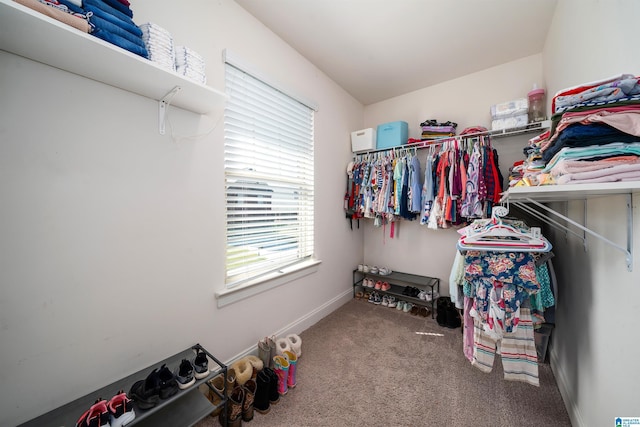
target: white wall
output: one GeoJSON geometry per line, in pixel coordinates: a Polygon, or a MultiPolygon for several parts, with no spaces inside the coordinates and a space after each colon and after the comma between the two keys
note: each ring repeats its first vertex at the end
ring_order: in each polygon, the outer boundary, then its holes
{"type": "MultiPolygon", "coordinates": [[[[365,107],[365,127],[375,127],[379,124],[399,120],[409,123],[409,137],[420,138],[421,131],[420,123],[428,119],[457,122],[459,134],[464,128],[479,125],[491,129],[490,106],[497,103],[524,97],[536,82],[540,88],[545,84],[542,75],[542,56],[538,54],[413,92],[365,107]]],[[[400,220],[395,239],[389,239],[389,227],[385,229],[373,227],[372,220],[365,220],[365,262],[372,265],[387,266],[394,270],[440,278],[441,293],[448,295],[449,276],[455,252],[455,245],[459,236],[454,229],[431,230],[415,221],[400,220]]],[[[523,159],[522,149],[533,134],[499,139],[495,137],[492,142],[499,154],[499,163],[506,180],[509,168],[515,160],[523,159]]],[[[426,149],[418,152],[422,167],[425,167],[426,149]]]]}
{"type": "MultiPolygon", "coordinates": [[[[612,425],[614,418],[620,416],[637,417],[640,412],[640,370],[636,362],[640,359],[640,346],[634,325],[640,306],[640,257],[637,250],[640,242],[639,194],[633,197],[634,212],[632,245],[635,249],[633,272],[628,272],[623,253],[594,238],[588,237],[588,251],[584,251],[581,241],[572,237],[565,239],[564,233],[553,233],[559,288],[557,324],[551,344],[551,359],[558,383],[574,425],[590,427],[612,425]]],[[[561,0],[558,4],[543,53],[546,81],[552,95],[561,89],[623,73],[640,74],[640,58],[637,53],[635,29],[640,12],[640,4],[634,0],[599,1],[561,0]]],[[[625,196],[616,196],[588,200],[586,214],[588,227],[622,246],[626,246],[627,219],[625,196]]],[[[584,211],[583,202],[577,201],[554,206],[577,222],[583,223],[584,211]]]]}
{"type": "Polygon", "coordinates": [[[0,284],[0,425],[16,425],[199,342],[224,361],[251,349],[262,336],[285,331],[299,332],[351,297],[351,271],[362,259],[362,233],[350,231],[342,210],[346,164],[350,157],[349,131],[361,128],[364,107],[231,0],[191,1],[187,7],[170,0],[138,0],[132,5],[136,23],[151,21],[171,31],[177,44],[185,44],[206,57],[208,84],[219,89],[225,88],[221,49],[229,48],[269,76],[320,106],[315,118],[317,254],[322,263],[317,273],[217,310],[214,292],[224,286],[223,131],[218,112],[204,117],[170,107],[170,119],[175,133],[182,135],[202,134],[218,121],[217,128],[201,139],[176,142],[158,133],[157,102],[4,52],[0,52],[0,198],[0,284]]]}

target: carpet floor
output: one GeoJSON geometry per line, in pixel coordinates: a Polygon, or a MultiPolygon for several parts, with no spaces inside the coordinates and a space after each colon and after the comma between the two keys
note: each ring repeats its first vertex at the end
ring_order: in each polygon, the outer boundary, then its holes
{"type": "MultiPolygon", "coordinates": [[[[298,363],[297,385],[264,415],[256,412],[251,427],[269,426],[474,426],[481,427],[514,426],[525,427],[553,426],[572,426],[549,364],[539,364],[540,387],[504,380],[499,355],[490,374],[479,371],[463,356],[461,329],[449,329],[439,326],[434,319],[421,317],[354,299],[302,333],[302,355],[298,363]]],[[[196,427],[211,427],[220,425],[217,419],[207,416],[196,427]]]]}

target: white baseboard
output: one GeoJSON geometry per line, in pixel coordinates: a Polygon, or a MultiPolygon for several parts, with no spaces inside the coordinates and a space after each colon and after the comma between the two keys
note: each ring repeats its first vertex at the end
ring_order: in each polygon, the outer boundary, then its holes
{"type": "MultiPolygon", "coordinates": [[[[270,335],[274,335],[278,337],[282,337],[291,334],[299,334],[325,317],[349,301],[353,298],[353,288],[347,290],[340,294],[308,313],[292,322],[270,335]]],[[[257,342],[255,344],[232,357],[228,360],[224,362],[228,366],[237,360],[249,355],[258,355],[257,342]]]]}
{"type": "Polygon", "coordinates": [[[578,427],[587,427],[582,418],[578,407],[575,401],[573,400],[571,390],[569,386],[569,382],[563,370],[560,366],[557,356],[551,347],[549,352],[550,360],[550,365],[564,403],[573,426],[578,427]]]}

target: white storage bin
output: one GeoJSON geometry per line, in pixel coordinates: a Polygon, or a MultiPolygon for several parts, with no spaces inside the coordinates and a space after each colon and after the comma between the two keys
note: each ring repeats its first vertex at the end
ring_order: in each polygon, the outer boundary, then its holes
{"type": "Polygon", "coordinates": [[[373,128],[368,128],[360,130],[351,132],[351,138],[352,152],[356,152],[367,151],[376,149],[376,133],[373,128]]]}

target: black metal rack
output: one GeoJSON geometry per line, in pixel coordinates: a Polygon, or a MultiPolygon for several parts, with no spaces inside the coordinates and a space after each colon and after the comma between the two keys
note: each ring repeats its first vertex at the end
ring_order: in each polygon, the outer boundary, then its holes
{"type": "Polygon", "coordinates": [[[108,399],[117,394],[119,390],[129,391],[130,387],[137,381],[146,378],[152,370],[166,364],[169,369],[177,367],[182,359],[192,359],[196,354],[198,350],[204,351],[212,362],[216,364],[218,368],[209,366],[210,371],[207,377],[197,380],[194,385],[186,389],[178,391],[175,395],[163,400],[153,408],[146,410],[139,409],[134,400],[134,409],[137,417],[126,426],[157,426],[170,427],[191,426],[221,406],[226,411],[227,400],[225,392],[221,393],[212,388],[208,381],[216,376],[223,374],[226,386],[227,378],[227,367],[199,344],[193,346],[148,367],[110,384],[18,426],[21,427],[73,427],[84,412],[99,398],[108,399]],[[217,405],[213,405],[199,390],[199,386],[204,383],[222,399],[217,405]]]}
{"type": "Polygon", "coordinates": [[[370,277],[390,284],[391,288],[385,291],[366,287],[363,289],[372,290],[384,294],[392,295],[400,299],[424,306],[430,306],[432,320],[435,316],[435,308],[436,298],[432,298],[430,302],[417,298],[405,295],[402,292],[406,286],[414,286],[423,290],[430,288],[432,296],[434,289],[439,293],[439,287],[440,279],[431,277],[393,271],[387,275],[375,274],[354,269],[352,274],[353,280],[353,293],[355,298],[356,285],[364,286],[362,284],[365,278],[370,277]]]}

